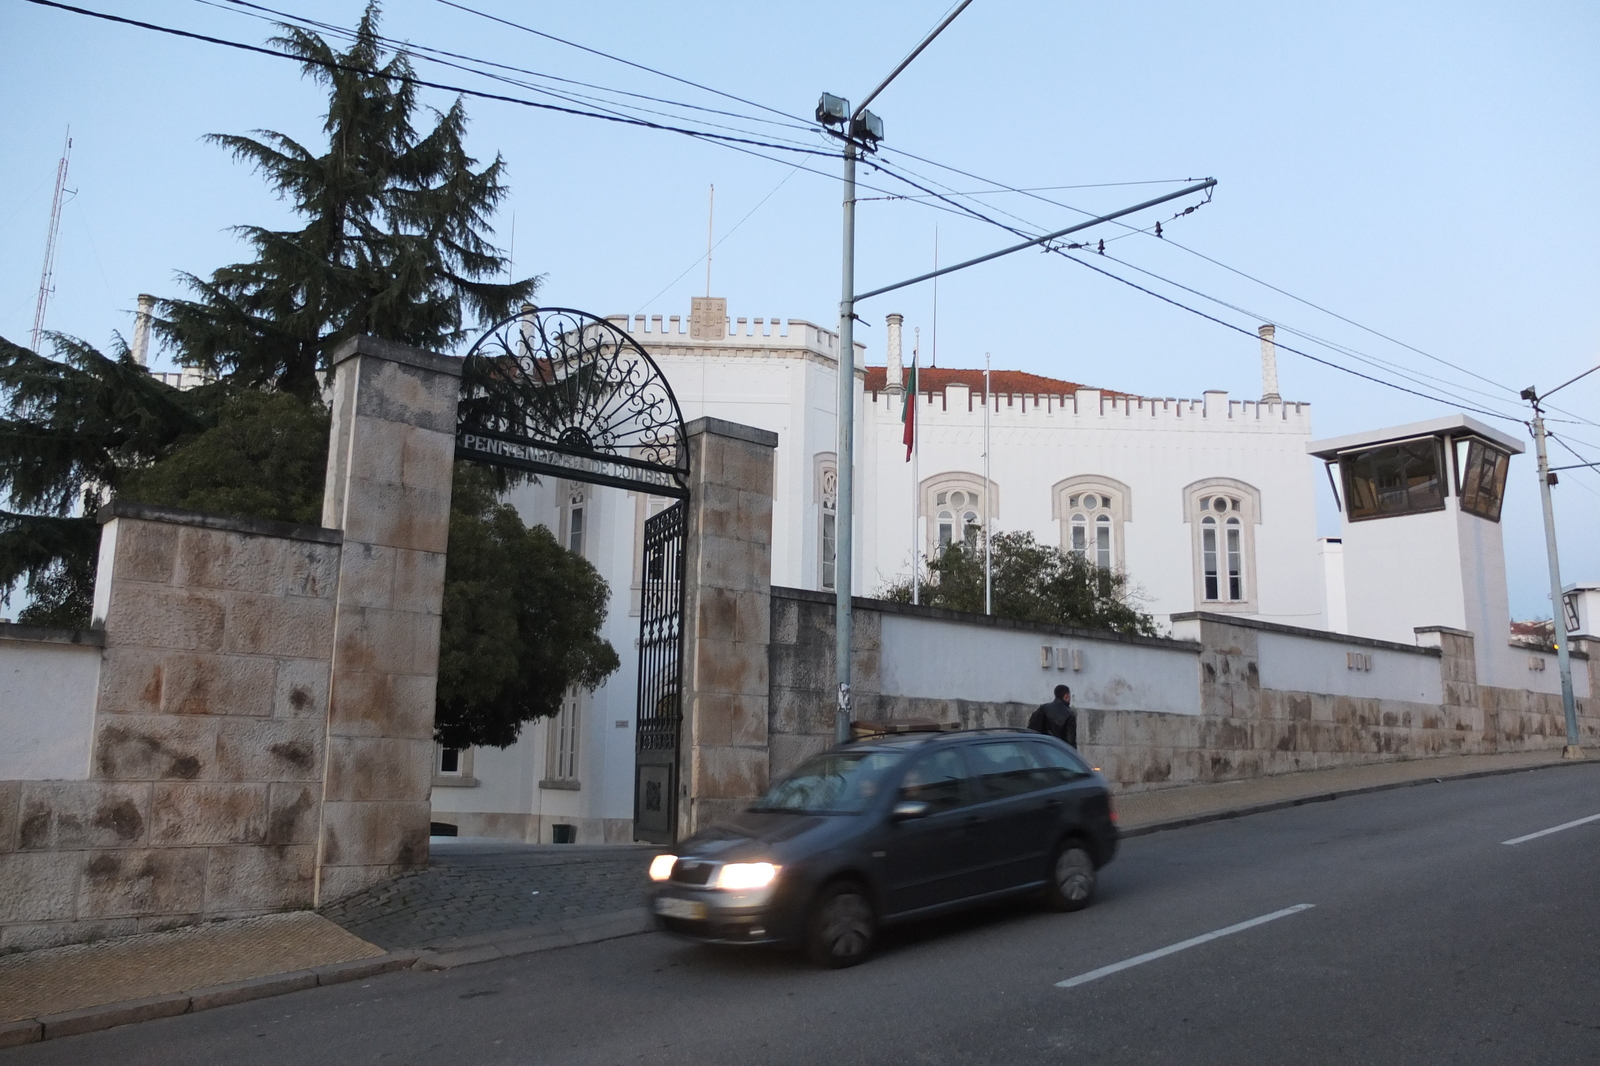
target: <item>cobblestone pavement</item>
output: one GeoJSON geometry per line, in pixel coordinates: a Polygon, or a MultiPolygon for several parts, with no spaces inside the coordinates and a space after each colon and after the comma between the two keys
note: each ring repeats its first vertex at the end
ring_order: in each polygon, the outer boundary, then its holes
{"type": "Polygon", "coordinates": [[[73,945],[0,956],[0,1023],[117,1002],[144,998],[383,955],[382,950],[312,913],[301,912],[208,923],[168,932],[141,934],[95,943],[73,945]]]}
{"type": "Polygon", "coordinates": [[[365,891],[323,910],[325,916],[359,937],[390,949],[417,948],[456,938],[629,910],[647,906],[647,866],[656,850],[646,846],[531,845],[512,842],[456,842],[434,838],[429,868],[365,891]]]}

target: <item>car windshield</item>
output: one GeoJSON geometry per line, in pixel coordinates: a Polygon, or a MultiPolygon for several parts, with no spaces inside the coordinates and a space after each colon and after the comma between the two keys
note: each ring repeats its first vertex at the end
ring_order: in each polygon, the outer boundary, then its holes
{"type": "Polygon", "coordinates": [[[903,758],[902,752],[861,751],[832,753],[817,756],[809,760],[783,781],[773,786],[751,810],[813,813],[860,813],[881,793],[883,775],[903,758]]]}

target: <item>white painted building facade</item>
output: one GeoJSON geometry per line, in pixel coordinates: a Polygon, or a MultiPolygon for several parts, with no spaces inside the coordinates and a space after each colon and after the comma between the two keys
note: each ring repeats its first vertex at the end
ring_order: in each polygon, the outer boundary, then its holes
{"type": "MultiPolygon", "coordinates": [[[[1033,533],[1041,543],[1078,548],[1127,572],[1158,622],[1179,611],[1212,610],[1308,628],[1329,628],[1325,553],[1316,539],[1310,405],[1276,400],[1274,379],[1267,399],[1239,401],[1217,391],[1196,399],[1149,399],[1006,370],[993,373],[988,409],[989,481],[984,481],[985,410],[981,371],[924,369],[919,390],[917,480],[904,456],[900,362],[892,336],[887,363],[858,369],[856,402],[858,455],[854,594],[868,595],[909,574],[914,550],[926,556],[968,524],[1033,533]]],[[[639,568],[645,517],[671,502],[644,494],[546,479],[511,498],[527,522],[543,524],[596,565],[612,587],[612,605],[605,632],[624,664],[597,692],[575,696],[560,718],[531,724],[514,747],[445,754],[433,795],[435,819],[465,834],[591,843],[631,840],[639,568]]],[[[729,318],[722,300],[696,300],[692,316],[614,317],[660,364],[687,421],[708,415],[776,432],[772,584],[831,592],[837,400],[837,334],[803,320],[729,318]]]]}

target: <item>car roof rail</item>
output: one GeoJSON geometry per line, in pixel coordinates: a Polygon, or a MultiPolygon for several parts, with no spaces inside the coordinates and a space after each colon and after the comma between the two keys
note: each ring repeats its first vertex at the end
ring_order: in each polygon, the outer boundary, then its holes
{"type": "Polygon", "coordinates": [[[962,730],[959,722],[939,722],[931,719],[915,718],[875,721],[860,720],[851,722],[851,740],[861,740],[899,734],[922,733],[946,733],[962,730]]]}

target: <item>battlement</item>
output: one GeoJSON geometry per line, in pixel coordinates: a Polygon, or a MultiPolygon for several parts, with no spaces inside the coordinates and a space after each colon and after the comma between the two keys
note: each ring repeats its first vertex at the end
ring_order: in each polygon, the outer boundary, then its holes
{"type": "MultiPolygon", "coordinates": [[[[609,315],[607,320],[623,329],[642,343],[661,345],[751,347],[807,349],[836,358],[838,342],[838,333],[802,319],[729,317],[722,337],[691,337],[687,316],[640,315],[609,315]]],[[[858,342],[858,352],[866,347],[858,342]]]]}
{"type": "MultiPolygon", "coordinates": [[[[1310,403],[1290,401],[1232,400],[1226,392],[1208,390],[1201,399],[1140,397],[1094,389],[1081,388],[1069,393],[993,392],[990,397],[992,418],[999,419],[996,425],[1064,421],[1081,424],[1090,419],[1136,426],[1160,423],[1169,428],[1234,427],[1249,423],[1278,426],[1297,432],[1310,432],[1310,403]]],[[[939,391],[918,391],[918,417],[939,424],[983,418],[983,392],[954,382],[939,391]]],[[[902,395],[872,391],[867,396],[869,405],[887,418],[900,419],[902,395]]]]}

